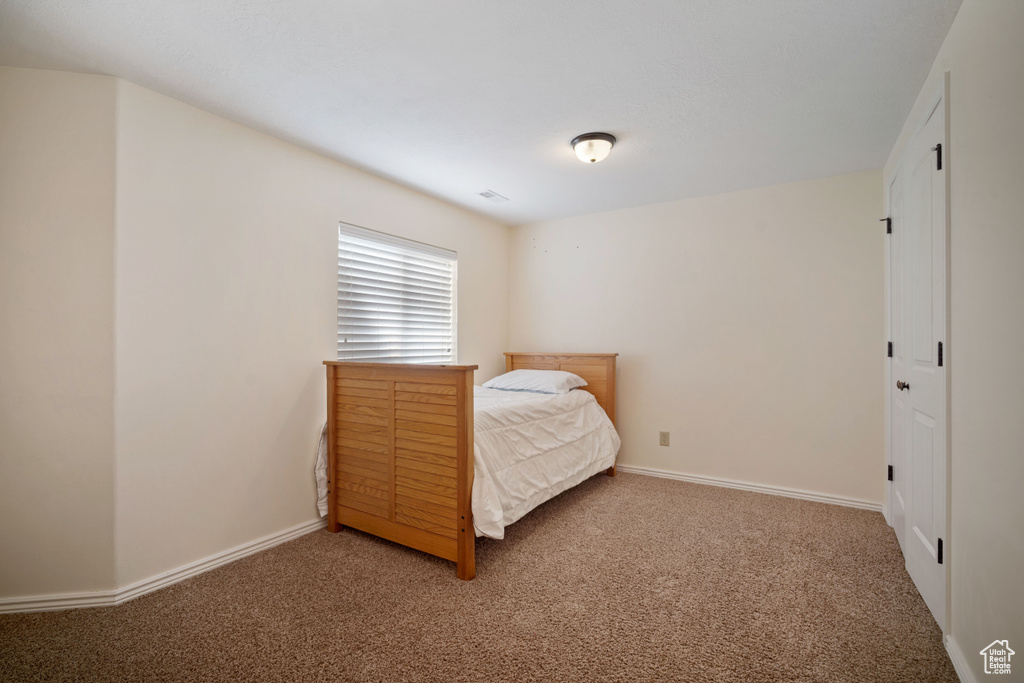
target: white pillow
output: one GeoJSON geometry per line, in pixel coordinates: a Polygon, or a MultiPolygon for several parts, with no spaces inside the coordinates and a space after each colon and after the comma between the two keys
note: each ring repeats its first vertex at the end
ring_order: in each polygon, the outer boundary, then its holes
{"type": "Polygon", "coordinates": [[[483,387],[511,391],[525,391],[554,394],[564,394],[575,388],[586,386],[587,382],[575,374],[563,371],[528,369],[519,369],[500,375],[484,383],[483,387]]]}

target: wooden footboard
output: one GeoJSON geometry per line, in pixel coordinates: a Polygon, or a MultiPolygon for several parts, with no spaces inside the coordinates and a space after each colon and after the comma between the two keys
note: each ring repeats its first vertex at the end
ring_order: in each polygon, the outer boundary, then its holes
{"type": "Polygon", "coordinates": [[[328,531],[337,532],[344,525],[456,562],[458,578],[469,580],[475,576],[475,537],[470,504],[473,476],[473,378],[477,365],[415,365],[326,361],[329,443],[328,490],[328,531]]]}

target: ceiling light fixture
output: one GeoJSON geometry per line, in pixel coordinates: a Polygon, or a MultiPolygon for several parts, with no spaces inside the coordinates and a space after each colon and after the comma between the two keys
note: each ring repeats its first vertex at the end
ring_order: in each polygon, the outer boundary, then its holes
{"type": "Polygon", "coordinates": [[[610,152],[616,140],[614,136],[606,133],[594,132],[580,135],[573,139],[571,144],[578,158],[585,163],[596,163],[606,158],[610,152]]]}

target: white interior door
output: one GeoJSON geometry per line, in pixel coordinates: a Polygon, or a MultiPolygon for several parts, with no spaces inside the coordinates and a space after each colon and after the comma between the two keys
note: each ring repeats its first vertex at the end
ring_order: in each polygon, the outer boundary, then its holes
{"type": "Polygon", "coordinates": [[[890,208],[894,211],[890,266],[890,320],[893,343],[890,392],[893,478],[891,493],[893,524],[905,556],[907,569],[936,620],[944,629],[945,597],[944,540],[946,536],[946,369],[941,349],[946,335],[946,230],[945,171],[940,160],[945,133],[944,102],[940,99],[909,145],[904,162],[890,190],[890,208]]]}
{"type": "Polygon", "coordinates": [[[906,441],[907,405],[905,392],[895,389],[896,378],[906,377],[906,347],[904,333],[904,253],[905,227],[903,217],[903,195],[902,174],[898,172],[889,187],[890,251],[889,275],[890,279],[890,307],[891,360],[889,381],[890,395],[890,463],[893,474],[889,499],[891,523],[905,556],[907,552],[905,540],[907,498],[908,494],[906,483],[909,479],[906,475],[906,441]]]}

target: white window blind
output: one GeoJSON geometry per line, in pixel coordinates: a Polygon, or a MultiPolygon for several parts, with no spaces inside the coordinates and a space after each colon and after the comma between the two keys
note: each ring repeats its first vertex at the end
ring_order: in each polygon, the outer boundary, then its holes
{"type": "Polygon", "coordinates": [[[456,256],[454,252],[342,223],[339,227],[338,270],[338,326],[337,351],[339,360],[417,363],[452,363],[455,359],[456,299],[456,256]]]}

